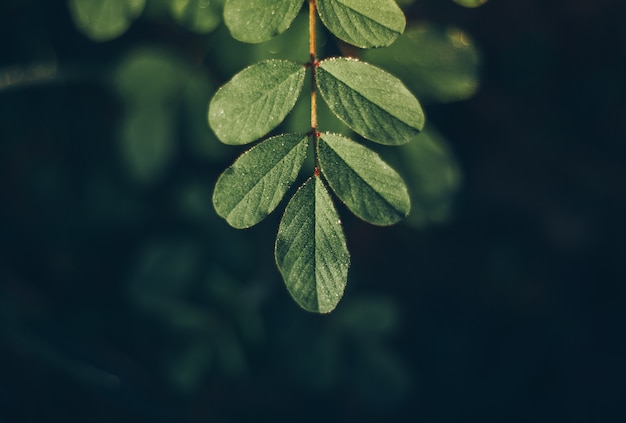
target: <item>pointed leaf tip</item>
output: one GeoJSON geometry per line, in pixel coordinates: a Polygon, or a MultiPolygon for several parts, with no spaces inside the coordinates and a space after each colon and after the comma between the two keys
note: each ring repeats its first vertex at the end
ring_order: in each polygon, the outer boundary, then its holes
{"type": "Polygon", "coordinates": [[[343,295],[346,284],[350,258],[340,220],[329,194],[320,178],[314,175],[301,186],[288,204],[280,224],[275,245],[275,256],[277,265],[290,294],[301,307],[311,312],[328,313],[335,308],[343,295]]]}

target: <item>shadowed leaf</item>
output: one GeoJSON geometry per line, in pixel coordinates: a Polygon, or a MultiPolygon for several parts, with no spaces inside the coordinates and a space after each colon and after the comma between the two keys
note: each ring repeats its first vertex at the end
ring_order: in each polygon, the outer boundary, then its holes
{"type": "Polygon", "coordinates": [[[172,15],[177,22],[191,31],[199,33],[207,33],[213,31],[221,21],[221,6],[217,0],[171,0],[170,6],[172,15]]]}
{"type": "Polygon", "coordinates": [[[90,38],[95,41],[107,41],[118,37],[126,31],[132,23],[143,11],[145,4],[145,0],[69,0],[69,5],[73,20],[78,28],[90,38]]]}

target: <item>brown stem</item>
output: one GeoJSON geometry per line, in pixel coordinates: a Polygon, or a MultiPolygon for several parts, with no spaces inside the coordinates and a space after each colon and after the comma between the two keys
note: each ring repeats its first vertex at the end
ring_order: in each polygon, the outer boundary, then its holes
{"type": "Polygon", "coordinates": [[[317,61],[316,54],[316,0],[309,0],[309,45],[310,59],[309,66],[310,64],[312,78],[311,79],[312,86],[311,87],[311,124],[314,135],[317,130],[317,117],[316,72],[317,61]]]}

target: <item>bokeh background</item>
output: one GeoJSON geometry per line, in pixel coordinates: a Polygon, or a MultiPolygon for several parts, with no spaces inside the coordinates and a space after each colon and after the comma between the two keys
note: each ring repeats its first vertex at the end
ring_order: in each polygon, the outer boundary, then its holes
{"type": "MultiPolygon", "coordinates": [[[[311,422],[315,421],[514,422],[623,422],[626,387],[624,323],[626,256],[624,217],[626,197],[626,2],[619,0],[490,0],[479,8],[466,8],[450,0],[402,1],[409,23],[406,35],[389,49],[363,52],[339,45],[320,29],[320,55],[356,54],[399,75],[423,102],[429,127],[414,143],[397,149],[378,149],[404,176],[412,193],[413,211],[407,221],[390,228],[377,228],[359,221],[339,206],[353,260],[345,296],[333,314],[321,316],[304,312],[290,299],[273,262],[273,243],[282,207],[254,229],[233,230],[212,211],[211,198],[215,178],[244,150],[220,145],[206,124],[207,103],[216,88],[244,66],[269,56],[307,61],[306,29],[300,17],[285,35],[264,45],[245,45],[232,40],[220,19],[221,1],[166,0],[46,0],[3,0],[0,4],[0,422],[311,422]]],[[[300,131],[308,122],[304,101],[283,126],[300,131]]],[[[321,129],[343,130],[322,110],[321,129]]]]}

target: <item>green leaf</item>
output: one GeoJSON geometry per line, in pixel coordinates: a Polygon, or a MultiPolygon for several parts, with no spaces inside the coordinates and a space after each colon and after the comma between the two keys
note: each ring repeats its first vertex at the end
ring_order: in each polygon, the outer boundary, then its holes
{"type": "Polygon", "coordinates": [[[141,15],[145,5],[145,0],[69,0],[69,7],[74,21],[77,27],[86,35],[93,40],[98,42],[107,41],[118,37],[124,33],[138,16],[141,15]]]}
{"type": "Polygon", "coordinates": [[[345,288],[350,260],[340,220],[327,190],[319,177],[312,177],[298,190],[287,206],[279,227],[275,249],[276,262],[290,294],[300,306],[307,310],[322,313],[327,313],[333,310],[341,298],[345,288]]]}
{"type": "Polygon", "coordinates": [[[285,134],[271,138],[260,143],[246,152],[236,160],[234,164],[224,171],[217,181],[213,197],[213,204],[218,214],[227,220],[230,225],[237,228],[246,228],[254,225],[262,220],[275,209],[297,176],[305,158],[308,142],[308,134],[285,134]]]}
{"type": "Polygon", "coordinates": [[[227,83],[217,91],[210,103],[208,117],[210,126],[223,143],[234,145],[243,145],[261,138],[281,123],[294,106],[303,86],[306,70],[304,66],[294,62],[282,60],[267,60],[250,66],[236,75],[227,83]]]}
{"type": "Polygon", "coordinates": [[[221,8],[219,2],[212,0],[171,0],[170,6],[172,15],[177,22],[192,31],[199,33],[207,33],[213,31],[221,21],[221,8]]]}
{"type": "Polygon", "coordinates": [[[413,204],[407,223],[416,227],[424,227],[430,224],[438,224],[447,223],[453,215],[454,200],[463,182],[463,176],[459,165],[446,140],[428,124],[416,142],[408,144],[398,156],[400,168],[406,177],[413,204]]]}
{"type": "Polygon", "coordinates": [[[228,0],[225,6],[224,13],[224,20],[231,33],[232,37],[240,41],[251,43],[259,43],[270,39],[282,33],[289,27],[301,8],[303,0],[228,0]]]}
{"type": "Polygon", "coordinates": [[[442,102],[448,102],[466,99],[474,95],[479,85],[480,55],[472,40],[465,32],[453,27],[439,27],[431,25],[420,24],[410,27],[390,48],[367,51],[362,55],[364,59],[397,75],[422,101],[431,100],[442,102]]]}
{"type": "Polygon", "coordinates": [[[405,185],[401,177],[373,151],[363,146],[358,143],[338,134],[325,133],[320,136],[318,147],[318,154],[321,170],[333,190],[352,212],[360,218],[370,223],[378,225],[391,225],[406,217],[410,209],[410,199],[405,185]]]}
{"type": "Polygon", "coordinates": [[[321,62],[317,70],[317,85],[322,96],[332,111],[353,130],[369,140],[388,145],[400,145],[408,142],[421,131],[424,125],[424,114],[418,101],[399,79],[380,69],[367,63],[348,58],[332,58],[321,62]]]}
{"type": "Polygon", "coordinates": [[[462,6],[470,8],[475,8],[481,6],[487,2],[489,0],[452,0],[456,3],[462,6]]]}
{"type": "Polygon", "coordinates": [[[352,45],[363,48],[381,47],[390,45],[404,30],[406,23],[404,14],[394,0],[318,0],[317,4],[319,15],[322,21],[334,35],[352,45]]]}

